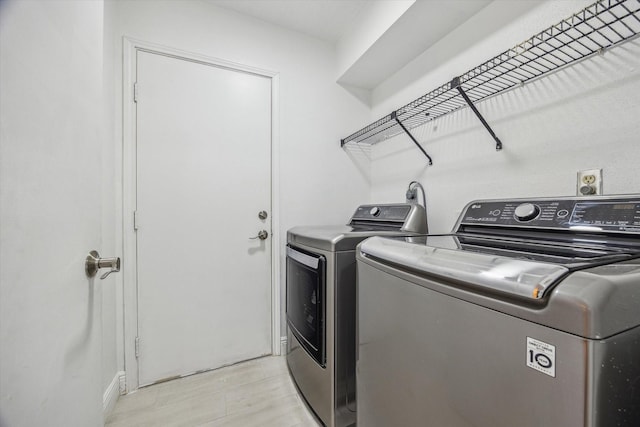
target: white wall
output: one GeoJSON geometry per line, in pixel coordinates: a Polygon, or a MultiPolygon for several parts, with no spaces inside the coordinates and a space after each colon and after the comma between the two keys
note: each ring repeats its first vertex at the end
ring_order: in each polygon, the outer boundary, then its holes
{"type": "MultiPolygon", "coordinates": [[[[275,172],[279,177],[279,199],[273,202],[278,205],[280,215],[279,224],[281,248],[274,254],[281,263],[281,297],[284,297],[284,255],[282,250],[286,240],[286,230],[292,226],[304,224],[338,224],[346,222],[357,205],[369,200],[368,162],[357,155],[347,156],[338,143],[353,128],[353,124],[368,120],[369,110],[351,95],[335,83],[334,47],[325,42],[195,0],[188,1],[136,2],[107,2],[114,15],[116,69],[121,65],[123,36],[279,73],[280,85],[279,101],[280,123],[280,138],[274,144],[280,162],[275,172]]],[[[116,130],[121,133],[121,105],[120,80],[116,84],[116,130]]],[[[282,314],[282,332],[284,336],[284,318],[282,314]]]]}
{"type": "Polygon", "coordinates": [[[102,149],[104,141],[102,75],[103,1],[3,1],[0,5],[0,377],[0,426],[103,426],[101,376],[102,282],[86,278],[83,262],[90,249],[102,250],[102,149]]]}
{"type": "MultiPolygon", "coordinates": [[[[640,149],[640,42],[636,39],[623,45],[502,95],[479,103],[478,107],[504,144],[504,150],[496,152],[494,142],[468,107],[414,130],[414,134],[433,159],[435,165],[428,167],[424,157],[404,134],[376,145],[372,151],[372,201],[395,200],[411,180],[418,180],[425,186],[429,207],[430,232],[449,232],[460,211],[468,201],[478,198],[489,198],[576,195],[576,172],[581,169],[604,168],[604,194],[640,193],[640,176],[636,173],[640,149]]],[[[460,54],[431,67],[425,62],[429,52],[401,71],[374,91],[374,117],[388,113],[478,64],[591,3],[573,0],[564,2],[545,2],[516,18],[508,25],[479,38],[460,54]],[[421,75],[416,71],[421,66],[429,70],[421,75]]],[[[486,7],[470,26],[489,19],[481,13],[497,14],[506,3],[498,2],[486,7]]],[[[441,42],[454,44],[461,34],[452,34],[441,42]]],[[[433,48],[442,53],[447,47],[439,44],[433,48]]],[[[473,31],[468,26],[458,31],[473,31]]]]}

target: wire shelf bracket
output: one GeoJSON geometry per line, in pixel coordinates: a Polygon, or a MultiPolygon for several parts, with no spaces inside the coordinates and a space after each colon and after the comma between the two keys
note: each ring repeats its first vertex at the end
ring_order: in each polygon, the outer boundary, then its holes
{"type": "Polygon", "coordinates": [[[496,143],[496,151],[502,150],[502,143],[489,125],[473,103],[473,102],[466,93],[463,89],[460,83],[460,77],[455,77],[450,84],[452,89],[457,89],[460,94],[475,114],[485,128],[493,138],[496,143]]]}
{"type": "Polygon", "coordinates": [[[601,54],[606,50],[634,38],[640,34],[640,0],[599,0],[569,17],[457,77],[341,140],[341,145],[365,143],[372,145],[406,132],[429,160],[431,165],[431,159],[410,132],[414,128],[465,107],[470,107],[496,142],[496,150],[502,149],[502,143],[476,108],[478,102],[520,86],[528,82],[597,54],[601,54]]]}
{"type": "Polygon", "coordinates": [[[414,136],[411,133],[402,123],[397,117],[395,111],[391,113],[392,120],[393,119],[394,119],[404,132],[409,136],[412,141],[428,159],[429,165],[433,165],[433,163],[432,159],[418,142],[414,136]]]}

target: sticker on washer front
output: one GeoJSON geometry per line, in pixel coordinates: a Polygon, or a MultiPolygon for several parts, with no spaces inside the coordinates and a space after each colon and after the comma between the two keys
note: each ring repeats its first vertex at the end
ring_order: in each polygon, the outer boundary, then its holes
{"type": "Polygon", "coordinates": [[[526,352],[526,365],[531,368],[555,378],[555,346],[529,337],[527,337],[526,352]]]}

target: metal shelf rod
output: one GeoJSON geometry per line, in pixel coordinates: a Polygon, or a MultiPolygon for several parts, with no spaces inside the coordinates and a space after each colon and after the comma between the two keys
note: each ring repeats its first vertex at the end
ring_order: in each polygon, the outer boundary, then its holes
{"type": "Polygon", "coordinates": [[[429,162],[429,166],[433,164],[432,159],[418,142],[408,129],[407,129],[397,117],[395,113],[393,111],[392,116],[396,121],[397,123],[402,129],[410,138],[413,142],[427,158],[429,162]]]}
{"type": "Polygon", "coordinates": [[[486,129],[496,142],[496,151],[502,150],[502,143],[489,125],[468,96],[462,88],[460,84],[460,78],[456,76],[451,82],[451,87],[457,89],[461,95],[486,129]]]}

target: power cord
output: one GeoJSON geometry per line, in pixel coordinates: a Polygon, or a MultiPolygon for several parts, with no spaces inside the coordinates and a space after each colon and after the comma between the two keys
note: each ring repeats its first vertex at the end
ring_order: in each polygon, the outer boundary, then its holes
{"type": "MultiPolygon", "coordinates": [[[[411,181],[407,189],[406,194],[406,203],[413,203],[420,204],[418,199],[417,190],[420,190],[422,197],[422,205],[425,211],[425,219],[426,217],[427,208],[426,201],[426,197],[424,189],[422,185],[417,181],[411,181]]],[[[428,228],[428,222],[427,224],[427,230],[428,228]]]]}
{"type": "Polygon", "coordinates": [[[417,190],[420,190],[422,197],[422,206],[426,209],[426,198],[424,189],[422,185],[417,181],[411,181],[406,192],[406,199],[407,203],[416,203],[420,204],[417,195],[417,190]]]}

